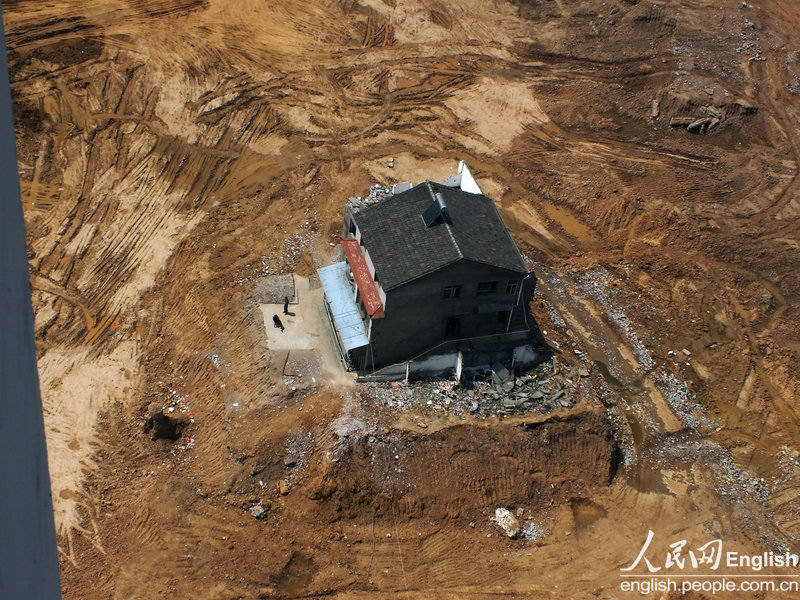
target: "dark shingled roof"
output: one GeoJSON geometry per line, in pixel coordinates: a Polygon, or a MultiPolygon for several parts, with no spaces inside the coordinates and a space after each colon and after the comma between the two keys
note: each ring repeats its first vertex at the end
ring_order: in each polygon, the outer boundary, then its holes
{"type": "Polygon", "coordinates": [[[362,234],[362,241],[370,256],[383,289],[389,290],[428,273],[463,259],[470,260],[524,274],[528,272],[521,255],[496,208],[494,201],[484,195],[467,193],[462,190],[427,181],[406,191],[386,198],[355,213],[353,217],[362,234]],[[447,217],[426,228],[422,215],[435,199],[435,193],[440,193],[447,208],[447,217]]]}

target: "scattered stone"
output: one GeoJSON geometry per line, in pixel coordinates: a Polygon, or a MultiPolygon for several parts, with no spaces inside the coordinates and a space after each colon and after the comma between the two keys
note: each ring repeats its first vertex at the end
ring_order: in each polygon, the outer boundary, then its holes
{"type": "Polygon", "coordinates": [[[495,512],[494,519],[498,525],[505,533],[510,538],[514,538],[520,533],[520,523],[513,513],[506,508],[498,507],[495,512]]]}
{"type": "Polygon", "coordinates": [[[691,356],[692,352],[685,348],[683,350],[682,348],[682,353],[687,356],[691,356]]]}
{"type": "Polygon", "coordinates": [[[584,368],[579,368],[578,371],[578,376],[582,378],[585,378],[590,376],[590,371],[584,368]]]}
{"type": "Polygon", "coordinates": [[[288,494],[290,490],[290,484],[288,479],[284,479],[279,482],[278,486],[278,490],[280,495],[284,496],[288,494]]]}
{"type": "Polygon", "coordinates": [[[543,527],[534,521],[529,521],[522,530],[521,536],[525,541],[535,543],[541,541],[545,534],[543,527]]]}
{"type": "Polygon", "coordinates": [[[258,520],[262,520],[266,519],[267,515],[267,511],[260,501],[256,504],[255,504],[248,509],[250,513],[254,518],[258,520]]]}

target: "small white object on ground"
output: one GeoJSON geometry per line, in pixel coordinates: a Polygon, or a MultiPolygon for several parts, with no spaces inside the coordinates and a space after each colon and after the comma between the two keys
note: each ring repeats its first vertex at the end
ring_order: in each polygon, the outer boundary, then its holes
{"type": "Polygon", "coordinates": [[[506,534],[509,538],[514,538],[520,533],[520,524],[517,518],[507,508],[498,507],[495,512],[494,519],[500,528],[503,529],[506,534]]]}

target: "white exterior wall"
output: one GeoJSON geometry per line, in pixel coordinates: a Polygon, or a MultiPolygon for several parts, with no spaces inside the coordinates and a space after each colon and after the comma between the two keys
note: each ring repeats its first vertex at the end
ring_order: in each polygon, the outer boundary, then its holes
{"type": "Polygon", "coordinates": [[[483,194],[483,193],[477,182],[474,178],[468,166],[465,161],[461,160],[459,163],[458,171],[461,176],[460,185],[461,190],[473,194],[483,194]]]}

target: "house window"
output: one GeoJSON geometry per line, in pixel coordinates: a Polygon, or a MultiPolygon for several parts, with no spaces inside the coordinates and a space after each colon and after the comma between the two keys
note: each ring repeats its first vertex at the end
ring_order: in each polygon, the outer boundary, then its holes
{"type": "Polygon", "coordinates": [[[458,298],[460,295],[461,286],[446,286],[443,290],[443,298],[446,299],[458,298]]]}
{"type": "Polygon", "coordinates": [[[490,295],[495,294],[497,290],[498,282],[496,281],[492,281],[490,282],[482,282],[478,284],[477,295],[490,295]]]}
{"type": "Polygon", "coordinates": [[[519,282],[515,280],[514,281],[510,281],[507,283],[506,290],[506,294],[509,295],[514,295],[518,292],[519,286],[519,282]]]}

